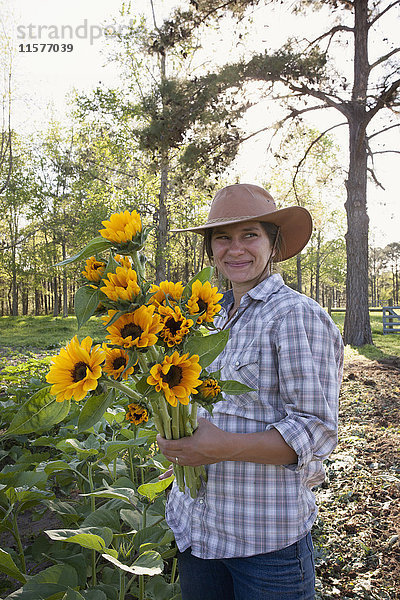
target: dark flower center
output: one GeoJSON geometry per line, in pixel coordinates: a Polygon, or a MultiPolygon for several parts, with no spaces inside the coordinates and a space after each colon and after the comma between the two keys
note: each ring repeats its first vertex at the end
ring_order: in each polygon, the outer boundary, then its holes
{"type": "Polygon", "coordinates": [[[172,335],[175,335],[180,329],[182,325],[182,320],[175,321],[175,319],[173,318],[169,318],[165,323],[165,327],[168,328],[172,335]]]}
{"type": "Polygon", "coordinates": [[[172,364],[167,374],[161,374],[161,379],[171,388],[179,384],[182,379],[182,371],[181,367],[172,364]]]}
{"type": "Polygon", "coordinates": [[[140,337],[143,332],[142,328],[137,325],[133,323],[127,323],[121,330],[121,337],[126,338],[130,336],[131,336],[133,340],[140,337]]]}
{"type": "Polygon", "coordinates": [[[120,369],[121,367],[125,367],[126,365],[126,359],[123,357],[117,357],[113,362],[113,369],[116,370],[120,369]]]}
{"type": "Polygon", "coordinates": [[[197,302],[197,304],[199,308],[199,312],[203,312],[207,310],[208,306],[206,302],[205,303],[202,299],[198,299],[197,302]]]}
{"type": "Polygon", "coordinates": [[[75,383],[82,380],[86,377],[87,369],[88,367],[90,371],[90,367],[87,364],[82,361],[78,363],[77,363],[72,371],[72,378],[74,383],[75,383]]]}

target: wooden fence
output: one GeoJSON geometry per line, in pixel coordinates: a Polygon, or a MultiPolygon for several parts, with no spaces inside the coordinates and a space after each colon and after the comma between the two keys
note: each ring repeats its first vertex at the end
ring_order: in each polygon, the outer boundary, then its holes
{"type": "Polygon", "coordinates": [[[383,334],[400,334],[400,306],[387,306],[382,308],[383,330],[383,334]]]}

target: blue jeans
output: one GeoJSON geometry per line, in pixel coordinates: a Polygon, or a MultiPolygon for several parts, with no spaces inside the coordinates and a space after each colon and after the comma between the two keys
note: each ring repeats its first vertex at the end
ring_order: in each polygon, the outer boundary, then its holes
{"type": "Polygon", "coordinates": [[[303,538],[290,546],[280,550],[243,558],[213,559],[201,559],[192,555],[190,547],[182,553],[178,553],[178,561],[179,575],[183,600],[314,600],[314,593],[315,579],[312,540],[310,533],[303,538]]]}

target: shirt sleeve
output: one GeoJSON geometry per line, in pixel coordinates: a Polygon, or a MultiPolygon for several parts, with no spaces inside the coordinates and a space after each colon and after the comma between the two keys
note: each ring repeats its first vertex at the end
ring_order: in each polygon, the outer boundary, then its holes
{"type": "Polygon", "coordinates": [[[275,428],[279,431],[286,442],[298,455],[298,465],[286,465],[288,469],[298,470],[308,465],[311,461],[322,460],[331,454],[337,443],[338,401],[342,374],[343,356],[343,344],[339,331],[328,315],[320,309],[316,310],[311,306],[300,304],[289,311],[278,325],[275,341],[277,355],[280,393],[286,416],[278,422],[269,425],[267,429],[275,428]]]}

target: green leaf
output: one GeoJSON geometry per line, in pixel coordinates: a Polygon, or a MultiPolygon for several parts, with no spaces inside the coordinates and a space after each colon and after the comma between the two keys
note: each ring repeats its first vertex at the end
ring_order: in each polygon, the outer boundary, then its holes
{"type": "Polygon", "coordinates": [[[112,247],[112,243],[101,236],[98,236],[90,241],[82,250],[75,255],[61,262],[56,264],[56,266],[62,266],[81,260],[85,259],[89,257],[112,247]]]}
{"type": "Polygon", "coordinates": [[[85,518],[82,524],[82,527],[96,527],[98,528],[107,527],[113,531],[120,532],[121,528],[119,516],[118,512],[116,510],[112,510],[108,508],[99,508],[92,512],[85,518]]]}
{"type": "Polygon", "coordinates": [[[165,529],[160,526],[154,526],[141,529],[134,535],[133,540],[134,546],[137,550],[145,544],[153,547],[147,549],[153,549],[159,546],[168,545],[173,541],[174,537],[173,532],[169,529],[165,529]]]}
{"type": "Polygon", "coordinates": [[[211,364],[222,351],[228,342],[229,336],[229,330],[223,330],[218,333],[200,337],[194,337],[188,340],[185,350],[191,355],[195,354],[199,355],[199,364],[204,368],[211,364]]]}
{"type": "Polygon", "coordinates": [[[55,397],[50,392],[51,386],[47,386],[36,393],[24,403],[11,422],[9,427],[4,436],[25,434],[48,429],[61,421],[68,415],[70,407],[70,401],[57,402],[55,397]]]}
{"type": "Polygon", "coordinates": [[[65,446],[70,446],[74,448],[80,456],[94,456],[98,454],[100,452],[95,448],[91,448],[85,447],[83,443],[73,438],[70,438],[66,440],[61,442],[57,446],[57,447],[60,445],[65,444],[65,446]]]}
{"type": "Polygon", "coordinates": [[[9,553],[4,550],[0,548],[0,571],[13,578],[23,583],[27,582],[24,574],[18,569],[9,553]]]}
{"type": "Polygon", "coordinates": [[[78,419],[78,431],[79,433],[88,429],[96,424],[103,416],[113,401],[115,396],[112,389],[107,392],[96,396],[89,396],[83,406],[78,419]]]}
{"type": "Polygon", "coordinates": [[[160,574],[163,569],[163,561],[159,553],[154,551],[148,551],[141,554],[135,562],[130,566],[123,564],[117,559],[107,554],[102,554],[103,558],[104,558],[122,570],[138,575],[149,575],[151,576],[160,574]]]}
{"type": "Polygon", "coordinates": [[[253,388],[251,388],[244,384],[233,380],[226,380],[224,381],[219,381],[219,386],[223,392],[229,395],[238,395],[246,393],[250,391],[257,391],[253,388]]]}
{"type": "Polygon", "coordinates": [[[214,267],[206,267],[203,269],[190,280],[184,289],[182,297],[186,298],[191,296],[191,289],[194,282],[198,279],[201,283],[205,283],[206,281],[210,281],[214,271],[214,267]]]}
{"type": "Polygon", "coordinates": [[[107,527],[103,527],[99,528],[95,527],[83,527],[79,529],[51,530],[44,531],[52,540],[75,543],[82,547],[95,550],[99,552],[104,552],[107,546],[111,543],[113,536],[111,529],[107,527]]]}
{"type": "Polygon", "coordinates": [[[122,451],[126,451],[130,447],[141,446],[146,444],[148,440],[147,436],[141,438],[137,438],[124,441],[120,441],[108,442],[104,445],[104,449],[105,455],[103,460],[106,461],[106,460],[110,461],[117,457],[118,454],[122,451]]]}
{"type": "Polygon", "coordinates": [[[168,487],[173,481],[176,476],[172,475],[165,479],[159,480],[158,482],[143,484],[138,487],[138,492],[146,497],[152,501],[168,487]]]}
{"type": "Polygon", "coordinates": [[[85,600],[85,598],[78,592],[74,590],[69,587],[67,591],[63,597],[62,600],[85,600]]]}
{"type": "Polygon", "coordinates": [[[78,323],[78,329],[80,329],[85,322],[93,315],[99,303],[101,294],[100,290],[89,285],[85,285],[76,291],[74,299],[74,307],[75,313],[78,323]]]}
{"type": "Polygon", "coordinates": [[[127,503],[133,505],[136,509],[137,496],[134,489],[128,488],[107,488],[109,489],[100,490],[90,493],[84,494],[80,494],[80,496],[87,497],[93,496],[95,497],[113,499],[119,499],[127,503]]]}

